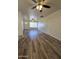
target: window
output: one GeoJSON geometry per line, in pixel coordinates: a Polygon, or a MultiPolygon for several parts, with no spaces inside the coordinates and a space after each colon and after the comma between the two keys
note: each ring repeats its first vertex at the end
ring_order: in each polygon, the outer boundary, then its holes
{"type": "Polygon", "coordinates": [[[30,22],[30,28],[37,28],[38,27],[38,23],[36,22],[30,22]]]}

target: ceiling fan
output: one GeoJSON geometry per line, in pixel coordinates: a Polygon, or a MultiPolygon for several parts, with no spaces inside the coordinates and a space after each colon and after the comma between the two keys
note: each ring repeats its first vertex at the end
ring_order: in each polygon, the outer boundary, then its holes
{"type": "Polygon", "coordinates": [[[41,12],[42,12],[42,8],[44,7],[45,8],[50,8],[50,6],[44,4],[44,1],[46,0],[31,0],[35,3],[37,4],[33,7],[32,8],[32,9],[36,9],[35,8],[41,12]]]}

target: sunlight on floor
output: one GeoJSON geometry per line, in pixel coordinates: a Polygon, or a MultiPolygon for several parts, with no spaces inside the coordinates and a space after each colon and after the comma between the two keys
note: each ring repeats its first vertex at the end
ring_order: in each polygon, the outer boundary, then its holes
{"type": "Polygon", "coordinates": [[[38,34],[38,31],[36,30],[31,30],[29,33],[29,35],[32,40],[36,38],[37,38],[38,34]]]}

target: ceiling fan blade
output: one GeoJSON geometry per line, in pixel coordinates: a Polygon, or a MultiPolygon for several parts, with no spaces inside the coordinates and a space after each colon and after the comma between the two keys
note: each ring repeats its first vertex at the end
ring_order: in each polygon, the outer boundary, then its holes
{"type": "Polygon", "coordinates": [[[31,8],[33,9],[37,7],[35,6],[33,7],[31,8]]]}
{"type": "Polygon", "coordinates": [[[37,3],[37,1],[35,0],[31,0],[35,3],[37,3]]]}
{"type": "Polygon", "coordinates": [[[49,8],[51,7],[47,5],[43,5],[43,7],[48,8],[49,8]]]}
{"type": "Polygon", "coordinates": [[[38,0],[36,1],[41,2],[43,0],[38,0]]]}
{"type": "Polygon", "coordinates": [[[37,0],[37,2],[44,2],[46,0],[37,0]]]}

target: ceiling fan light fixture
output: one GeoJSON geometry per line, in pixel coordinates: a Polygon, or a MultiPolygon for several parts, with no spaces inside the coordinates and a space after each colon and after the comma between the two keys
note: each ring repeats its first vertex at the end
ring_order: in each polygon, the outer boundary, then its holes
{"type": "Polygon", "coordinates": [[[41,5],[37,5],[36,9],[38,10],[42,10],[43,6],[41,5]]]}
{"type": "Polygon", "coordinates": [[[39,6],[37,6],[36,9],[39,10],[39,6]]]}

